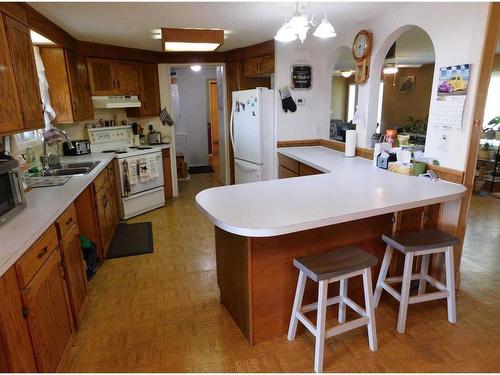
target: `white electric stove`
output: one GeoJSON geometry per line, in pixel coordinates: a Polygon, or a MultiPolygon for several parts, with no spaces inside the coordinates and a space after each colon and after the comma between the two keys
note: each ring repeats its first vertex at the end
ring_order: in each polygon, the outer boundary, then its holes
{"type": "Polygon", "coordinates": [[[164,181],[161,150],[150,146],[134,146],[134,135],[130,125],[88,129],[92,152],[113,153],[117,163],[116,173],[117,185],[121,198],[119,202],[120,212],[120,218],[124,220],[129,218],[163,206],[165,202],[164,193],[164,181]]]}

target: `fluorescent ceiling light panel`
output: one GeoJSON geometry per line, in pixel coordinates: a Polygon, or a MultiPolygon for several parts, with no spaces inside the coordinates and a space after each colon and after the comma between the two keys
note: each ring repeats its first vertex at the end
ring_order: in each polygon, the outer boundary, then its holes
{"type": "Polygon", "coordinates": [[[32,30],[30,30],[31,39],[33,44],[36,45],[55,45],[55,43],[49,39],[38,33],[32,30]]]}
{"type": "Polygon", "coordinates": [[[169,52],[211,52],[215,50],[224,43],[224,30],[220,29],[190,29],[168,28],[162,28],[162,36],[163,50],[169,52]]]}
{"type": "Polygon", "coordinates": [[[165,42],[164,49],[166,51],[171,52],[175,51],[180,52],[185,52],[192,51],[194,52],[213,51],[219,47],[220,43],[200,43],[178,42],[165,42]]]}

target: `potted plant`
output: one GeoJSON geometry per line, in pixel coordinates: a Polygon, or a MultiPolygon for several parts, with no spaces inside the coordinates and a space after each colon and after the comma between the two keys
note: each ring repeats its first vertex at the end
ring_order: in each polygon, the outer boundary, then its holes
{"type": "Polygon", "coordinates": [[[494,158],[495,156],[495,151],[493,146],[488,142],[485,142],[480,148],[478,152],[478,158],[481,159],[486,160],[490,160],[494,158]]]}

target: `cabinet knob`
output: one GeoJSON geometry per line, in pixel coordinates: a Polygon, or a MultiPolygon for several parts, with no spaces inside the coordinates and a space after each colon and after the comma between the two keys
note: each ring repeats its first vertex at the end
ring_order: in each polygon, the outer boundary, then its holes
{"type": "Polygon", "coordinates": [[[27,307],[23,307],[22,312],[24,318],[27,318],[29,314],[29,311],[27,307]]]}
{"type": "Polygon", "coordinates": [[[37,258],[39,259],[43,257],[48,251],[48,247],[46,246],[38,253],[37,258]]]}

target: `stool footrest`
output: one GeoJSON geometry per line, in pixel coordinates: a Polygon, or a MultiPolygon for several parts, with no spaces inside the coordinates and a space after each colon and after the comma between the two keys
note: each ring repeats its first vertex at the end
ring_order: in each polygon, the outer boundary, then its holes
{"type": "Polygon", "coordinates": [[[348,297],[344,297],[343,300],[343,302],[353,310],[363,317],[368,317],[367,312],[356,303],[349,298],[348,297]]]}
{"type": "Polygon", "coordinates": [[[401,295],[393,288],[385,282],[381,280],[380,285],[380,286],[390,294],[396,299],[400,302],[401,300],[401,295]]]}
{"type": "Polygon", "coordinates": [[[326,330],[325,335],[326,339],[343,333],[360,327],[368,324],[369,319],[366,317],[362,317],[357,319],[347,322],[326,330]]]}
{"type": "Polygon", "coordinates": [[[301,321],[308,330],[315,336],[317,335],[317,332],[316,327],[304,314],[300,312],[296,312],[295,314],[299,321],[301,321]]]}
{"type": "MultiPolygon", "coordinates": [[[[306,313],[312,311],[317,310],[318,303],[317,302],[302,306],[300,311],[303,313],[306,313]]],[[[340,302],[340,298],[339,296],[335,296],[328,299],[327,300],[326,306],[330,306],[336,304],[337,304],[340,302]]]]}
{"type": "Polygon", "coordinates": [[[408,303],[411,304],[429,301],[432,300],[440,299],[444,298],[448,298],[450,292],[446,291],[440,291],[438,292],[426,293],[426,294],[414,296],[409,297],[408,303]]]}

